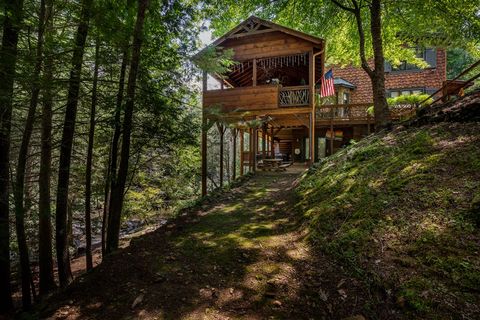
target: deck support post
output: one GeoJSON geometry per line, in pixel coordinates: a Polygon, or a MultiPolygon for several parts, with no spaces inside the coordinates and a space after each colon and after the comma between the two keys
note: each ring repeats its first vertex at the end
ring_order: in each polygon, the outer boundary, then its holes
{"type": "Polygon", "coordinates": [[[315,56],[313,50],[309,54],[309,78],[310,96],[309,98],[311,110],[310,115],[310,122],[309,120],[310,126],[310,130],[309,134],[310,138],[309,142],[310,144],[309,150],[310,160],[310,164],[314,163],[314,157],[315,135],[315,56]]]}
{"type": "Polygon", "coordinates": [[[240,176],[243,176],[244,174],[244,129],[240,129],[240,167],[240,176]]]}
{"type": "Polygon", "coordinates": [[[312,150],[311,146],[312,138],[312,115],[310,112],[308,115],[308,125],[309,123],[308,129],[309,147],[309,151],[308,158],[309,156],[308,164],[311,165],[313,161],[312,158],[312,150]]]}
{"type": "Polygon", "coordinates": [[[264,160],[266,157],[266,147],[267,142],[266,140],[267,138],[266,134],[267,128],[265,123],[262,128],[262,159],[264,160]]]}
{"type": "Polygon", "coordinates": [[[271,129],[271,133],[270,135],[271,137],[270,144],[271,158],[273,159],[275,158],[274,141],[274,129],[272,125],[271,129]]]}
{"type": "Polygon", "coordinates": [[[334,131],[334,127],[333,123],[334,119],[334,108],[332,105],[331,109],[330,122],[330,134],[331,132],[330,141],[330,155],[333,155],[334,141],[334,136],[335,138],[334,131]]]}
{"type": "MultiPolygon", "coordinates": [[[[205,107],[203,104],[202,113],[202,124],[201,147],[201,193],[204,197],[207,193],[207,121],[205,113],[205,107]]],[[[202,85],[204,94],[207,90],[207,81],[208,77],[207,72],[203,71],[203,81],[202,85]]]]}
{"type": "Polygon", "coordinates": [[[249,173],[253,171],[253,139],[254,141],[253,134],[253,128],[249,128],[249,173]]]}
{"type": "Polygon", "coordinates": [[[219,175],[220,181],[220,185],[221,189],[223,187],[224,169],[224,135],[226,128],[223,124],[217,122],[217,126],[220,136],[220,177],[219,175]]]}
{"type": "Polygon", "coordinates": [[[232,171],[232,179],[235,180],[236,178],[236,159],[237,153],[236,149],[237,131],[239,131],[235,128],[234,128],[231,130],[233,142],[232,153],[233,151],[232,166],[233,166],[232,171]]]}
{"type": "Polygon", "coordinates": [[[255,174],[256,170],[256,157],[258,146],[258,131],[256,127],[254,127],[253,130],[253,138],[252,159],[252,170],[255,174]]]}

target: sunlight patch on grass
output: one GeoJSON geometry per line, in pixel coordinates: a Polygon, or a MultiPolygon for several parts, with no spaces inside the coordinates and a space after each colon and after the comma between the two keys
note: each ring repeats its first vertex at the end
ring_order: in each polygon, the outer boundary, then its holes
{"type": "Polygon", "coordinates": [[[222,207],[221,210],[222,212],[229,213],[239,210],[243,205],[240,203],[235,203],[230,205],[222,207]]]}

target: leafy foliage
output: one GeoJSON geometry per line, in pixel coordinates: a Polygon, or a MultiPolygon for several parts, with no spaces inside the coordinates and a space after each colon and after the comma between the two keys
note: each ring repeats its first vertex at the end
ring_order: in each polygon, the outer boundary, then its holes
{"type": "MultiPolygon", "coordinates": [[[[450,46],[463,48],[477,57],[480,53],[477,41],[480,37],[479,8],[478,2],[465,0],[439,1],[388,1],[383,2],[382,33],[385,56],[394,66],[405,60],[423,67],[426,63],[415,56],[414,46],[421,45],[450,46]]],[[[213,13],[212,26],[217,36],[222,34],[244,19],[253,14],[258,16],[323,38],[327,40],[327,62],[344,65],[352,63],[359,66],[359,37],[355,20],[349,12],[341,9],[330,0],[316,1],[300,1],[284,0],[276,1],[253,0],[249,1],[212,1],[212,8],[216,8],[213,13]]],[[[367,58],[373,57],[370,34],[366,33],[367,58]]],[[[365,12],[362,18],[365,30],[369,29],[369,15],[365,12]]],[[[338,1],[345,6],[351,5],[350,1],[338,1]]],[[[360,6],[366,6],[366,2],[360,1],[360,6]]]]}

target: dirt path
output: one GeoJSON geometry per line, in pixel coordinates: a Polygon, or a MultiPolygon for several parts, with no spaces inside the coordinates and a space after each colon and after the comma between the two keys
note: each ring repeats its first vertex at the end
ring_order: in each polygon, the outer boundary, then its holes
{"type": "Polygon", "coordinates": [[[301,232],[300,223],[295,212],[292,185],[298,174],[271,174],[258,174],[242,185],[206,204],[196,212],[191,212],[173,223],[135,240],[126,248],[108,259],[91,273],[80,278],[65,292],[49,301],[41,312],[42,317],[50,317],[56,319],[341,319],[354,316],[358,319],[369,318],[398,318],[390,306],[375,295],[361,282],[355,280],[328,259],[310,249],[301,232]]]}

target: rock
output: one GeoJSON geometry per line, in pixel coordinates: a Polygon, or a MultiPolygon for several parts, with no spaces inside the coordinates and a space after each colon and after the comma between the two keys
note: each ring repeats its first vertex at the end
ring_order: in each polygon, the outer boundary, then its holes
{"type": "Polygon", "coordinates": [[[340,295],[342,298],[342,299],[346,299],[347,295],[345,290],[341,289],[337,290],[337,291],[340,295]]]}
{"type": "Polygon", "coordinates": [[[230,288],[229,291],[232,296],[234,292],[234,289],[232,288],[230,288]]]}
{"type": "Polygon", "coordinates": [[[281,301],[277,300],[275,300],[272,302],[274,306],[279,307],[283,306],[282,305],[281,301]]]}
{"type": "Polygon", "coordinates": [[[131,306],[132,310],[133,309],[139,305],[140,304],[141,304],[144,298],[144,294],[140,294],[134,301],[131,306]]]}

